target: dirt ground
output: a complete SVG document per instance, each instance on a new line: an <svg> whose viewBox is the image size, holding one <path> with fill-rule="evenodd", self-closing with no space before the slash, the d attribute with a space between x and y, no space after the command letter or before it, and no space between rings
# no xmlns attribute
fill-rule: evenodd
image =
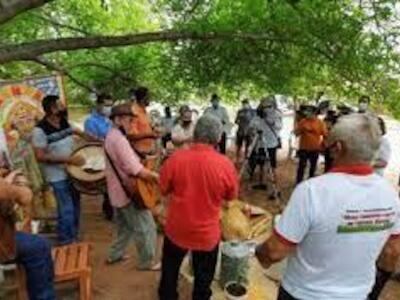
<svg viewBox="0 0 400 300"><path fill-rule="evenodd" d="M104 262L108 247L112 241L113 233L113 227L112 223L104 220L101 213L101 199L85 196L82 201L83 207L83 211L82 220L83 224L82 233L82 239L93 243L93 250L91 258L93 269L93 291L95 300L150 300L157 299L157 287L159 279L159 273L155 272L138 272L135 268L135 250L133 246L129 247L128 254L132 256L132 260L123 264L112 266L107 266ZM274 213L279 212L279 207L276 203L267 200L266 192L255 191L249 188L249 184L244 183L241 193L241 198L265 208ZM284 184L280 185L283 197L282 198L287 199L291 192L293 185L295 170L295 164L291 161L281 160L279 167L279 176ZM392 281L387 287L381 300L400 300L400 283ZM180 287L180 294L182 300L190 299L190 286L181 278ZM62 300L70 300L77 299L76 293L71 294L71 288L62 287L59 291Z"/></svg>

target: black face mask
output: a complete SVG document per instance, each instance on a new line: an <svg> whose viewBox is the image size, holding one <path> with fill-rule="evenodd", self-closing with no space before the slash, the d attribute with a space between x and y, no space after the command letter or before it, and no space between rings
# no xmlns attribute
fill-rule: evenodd
<svg viewBox="0 0 400 300"><path fill-rule="evenodd" d="M60 116L58 117L62 118L68 119L68 111L69 110L66 109L58 111L57 116Z"/></svg>
<svg viewBox="0 0 400 300"><path fill-rule="evenodd" d="M183 121L182 124L183 122L183 126L187 127L188 126L191 124L191 121Z"/></svg>

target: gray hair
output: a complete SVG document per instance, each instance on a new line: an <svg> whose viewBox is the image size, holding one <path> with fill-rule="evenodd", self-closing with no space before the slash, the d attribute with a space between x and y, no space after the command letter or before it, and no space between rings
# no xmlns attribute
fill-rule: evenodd
<svg viewBox="0 0 400 300"><path fill-rule="evenodd" d="M352 114L339 118L338 123L333 128L329 136L329 142L341 141L344 143L347 150L347 155L352 158L355 163L371 163L380 145L381 134L377 117L366 114Z"/></svg>
<svg viewBox="0 0 400 300"><path fill-rule="evenodd" d="M213 116L208 114L201 117L197 122L194 132L194 141L199 143L203 143L213 145L219 144L223 130L223 126L220 120Z"/></svg>

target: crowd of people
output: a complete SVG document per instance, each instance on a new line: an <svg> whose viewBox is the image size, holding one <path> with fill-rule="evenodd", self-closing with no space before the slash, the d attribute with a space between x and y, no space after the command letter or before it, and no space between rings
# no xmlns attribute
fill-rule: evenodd
<svg viewBox="0 0 400 300"><path fill-rule="evenodd" d="M104 144L106 187L102 192L104 198L103 211L105 218L113 221L116 233L106 259L106 264L115 264L127 260L126 249L132 240L137 250L137 269L143 271L161 271L158 293L161 300L176 300L179 296L177 290L180 266L186 254L191 252L194 276L193 300L209 300L213 292L210 287L215 274L221 237L220 220L220 209L239 197L240 179L235 165L227 155L227 138L232 126L227 109L221 103L219 95L212 95L209 106L200 118L194 118L195 111L186 105L179 107L178 116L174 117L170 107L165 107L165 114L156 126L148 110L150 103L150 91L143 86L131 91L131 100L117 105L109 94L98 95L95 107L85 122L83 132L69 124L66 109L56 96L46 96L43 101L44 117L33 130L31 140L36 156L46 180L53 190L57 203L58 245L66 245L79 241L80 197L66 171L65 165L83 166L84 158L73 154L75 135L88 141ZM278 300L321 299L376 300L393 273L400 254L400 204L396 191L382 176L390 157L390 145L386 137L385 122L368 111L369 97L361 97L358 112L353 113L344 108L339 115L328 108L322 109L315 105L303 105L297 113L293 132L299 138L296 187L270 238L257 248L256 256L265 268L288 257L288 265L279 292ZM248 99L243 100L234 122L238 128L236 134L236 164L244 164L251 177L259 166L260 182L255 188L267 189L264 183L268 180L276 185L279 181L277 152L282 146L281 132L283 125L283 117L274 96L267 96L253 109ZM14 257L6 257L0 248L0 262L15 259L26 268L29 298L33 300L55 300L50 243L38 235L17 232L15 236L16 248ZM33 193L21 181L24 177L17 170L0 180L0 203L17 203L22 206L29 205ZM139 180L159 189L165 210L147 206L138 188ZM164 236L161 263L157 258L157 223L163 228ZM325 156L325 174L317 177L319 155ZM153 156L162 156L161 170L154 169ZM274 190L269 198L281 197L279 191ZM308 164L310 180L303 179ZM262 174L268 169L267 178Z"/></svg>

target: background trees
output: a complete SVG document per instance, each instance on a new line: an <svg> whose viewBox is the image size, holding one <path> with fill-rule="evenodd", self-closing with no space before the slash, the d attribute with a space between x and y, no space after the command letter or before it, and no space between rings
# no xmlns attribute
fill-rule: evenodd
<svg viewBox="0 0 400 300"><path fill-rule="evenodd" d="M0 4L0 77L4 79L14 78L56 70L64 73L68 79L68 93L73 100L83 102L91 90L111 92L118 97L126 97L128 89L137 84L147 84L155 93L155 98L167 102L206 97L210 92L219 91L227 100L234 101L246 96L256 97L268 93L276 93L306 97L314 97L317 92L324 91L333 99L353 99L364 92L370 94L378 105L382 104L396 114L400 113L398 78L398 36L400 31L398 20L400 7L395 0L348 0L336 1L314 0L115 0L55 0L51 1L27 0L2 0Z"/></svg>

